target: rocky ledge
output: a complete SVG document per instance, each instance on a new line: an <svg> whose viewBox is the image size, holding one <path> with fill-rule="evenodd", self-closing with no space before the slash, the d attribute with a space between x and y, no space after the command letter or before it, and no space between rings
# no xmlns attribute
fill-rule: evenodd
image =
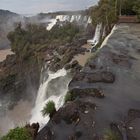
<svg viewBox="0 0 140 140"><path fill-rule="evenodd" d="M139 73L140 69L138 65L140 64L139 50L140 38L139 39L140 33L140 25L136 24L119 24L114 32L109 39L107 43L98 53L93 55L84 67L80 71L76 73L73 79L69 85L69 90L68 94L71 94L71 101L68 102L60 109L56 113L51 119L47 125L38 133L36 140L78 140L98 140L105 139L112 137L118 140L140 140L140 129L139 125L140 95L139 93L140 89L140 77Z"/></svg>

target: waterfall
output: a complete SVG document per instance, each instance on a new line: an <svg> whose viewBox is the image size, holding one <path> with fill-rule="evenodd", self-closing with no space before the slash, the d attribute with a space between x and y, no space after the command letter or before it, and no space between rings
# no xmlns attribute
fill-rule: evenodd
<svg viewBox="0 0 140 140"><path fill-rule="evenodd" d="M82 15L58 15L53 19L51 19L48 21L49 23L46 28L47 30L51 30L52 29L55 24L56 26L57 21L60 20L58 21L63 22L67 21L72 23L73 22L78 22L84 24L82 23L90 24L91 22L91 18L87 17L89 16L84 16L82 20Z"/></svg>
<svg viewBox="0 0 140 140"><path fill-rule="evenodd" d="M45 117L43 117L41 111L47 102L50 101L50 100L55 102L55 105L57 110L63 105L64 101L64 97L66 94L68 90L68 85L71 79L69 75L68 75L66 70L64 69L62 69L56 72L57 73L48 72L48 74L43 72L42 73L43 80L40 85L37 96L35 104L35 106L32 111L32 116L30 120L30 123L39 122L41 129L49 120L49 116Z"/></svg>
<svg viewBox="0 0 140 140"><path fill-rule="evenodd" d="M95 32L95 34L92 40L89 40L86 42L92 45L92 49L93 48L99 43L101 35L102 24L100 23L101 24L97 24Z"/></svg>
<svg viewBox="0 0 140 140"><path fill-rule="evenodd" d="M90 18L89 16L87 23L87 24L91 24L92 22L91 16Z"/></svg>
<svg viewBox="0 0 140 140"><path fill-rule="evenodd" d="M55 19L50 19L50 21L48 22L50 22L46 28L47 30L51 30L53 27L57 22L57 20Z"/></svg>
<svg viewBox="0 0 140 140"><path fill-rule="evenodd" d="M102 46L101 44L100 49L104 46L106 45L108 40L117 28L115 24L111 31L109 35L108 33L108 35L104 40L102 43Z"/></svg>

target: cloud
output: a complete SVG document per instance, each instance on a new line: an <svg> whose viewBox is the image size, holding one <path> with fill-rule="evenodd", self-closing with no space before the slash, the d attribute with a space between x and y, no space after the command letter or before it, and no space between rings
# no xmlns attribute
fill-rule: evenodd
<svg viewBox="0 0 140 140"><path fill-rule="evenodd" d="M69 10L75 10L84 9L90 6L95 4L98 0L21 0L0 0L0 8L3 9L11 10L11 11L24 14L31 13L47 12L52 11Z"/></svg>

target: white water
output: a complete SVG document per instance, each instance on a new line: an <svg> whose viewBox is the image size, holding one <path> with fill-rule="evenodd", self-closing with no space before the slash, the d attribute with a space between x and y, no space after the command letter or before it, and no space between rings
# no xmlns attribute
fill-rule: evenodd
<svg viewBox="0 0 140 140"><path fill-rule="evenodd" d="M102 24L100 23L101 24L97 24L95 32L95 34L92 40L89 40L86 42L92 45L92 48L96 46L99 42L100 41L101 35Z"/></svg>
<svg viewBox="0 0 140 140"><path fill-rule="evenodd" d="M43 75L44 76L46 80L43 81L43 83L41 83L36 100L35 106L33 110L32 111L32 116L30 120L30 123L39 122L41 129L49 120L49 116L45 117L43 117L41 111L47 102L50 101L50 100L55 102L55 105L57 110L63 105L64 101L64 97L68 90L68 85L71 79L68 76L67 78L67 73L65 69L61 69L55 73L48 72L48 78L46 78L47 74ZM57 78L63 78L60 80L56 81L53 85L49 83L53 81L53 80L57 80ZM49 90L50 87L54 89ZM51 93L48 93L49 92Z"/></svg>
<svg viewBox="0 0 140 140"><path fill-rule="evenodd" d="M104 46L106 45L108 40L117 28L116 25L112 28L112 29L110 33L104 40L100 48L100 49Z"/></svg>
<svg viewBox="0 0 140 140"><path fill-rule="evenodd" d="M85 15L82 19L82 15L57 15L55 19L50 19L49 22L48 26L46 28L47 30L51 30L54 25L56 25L57 21L59 20L61 22L67 21L72 23L73 22L80 22L90 24L91 22L91 18L89 18L86 16Z"/></svg>

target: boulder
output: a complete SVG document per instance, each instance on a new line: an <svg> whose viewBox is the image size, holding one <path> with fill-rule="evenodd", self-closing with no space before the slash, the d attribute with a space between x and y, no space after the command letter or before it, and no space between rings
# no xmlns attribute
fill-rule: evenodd
<svg viewBox="0 0 140 140"><path fill-rule="evenodd" d="M34 140L36 137L38 133L39 127L39 123L32 123L34 124L29 125L31 124L27 124L25 127L26 129L27 127L27 129L31 135L33 139Z"/></svg>

